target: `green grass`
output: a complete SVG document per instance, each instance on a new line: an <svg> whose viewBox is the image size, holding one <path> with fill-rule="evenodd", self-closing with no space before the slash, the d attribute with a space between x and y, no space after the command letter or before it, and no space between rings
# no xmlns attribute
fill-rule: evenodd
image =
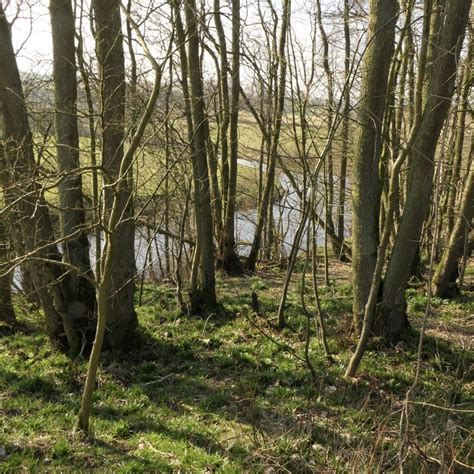
<svg viewBox="0 0 474 474"><path fill-rule="evenodd" d="M157 195L162 193L164 188L165 164L165 158L163 149L159 147L148 147L138 153L135 160L134 183L136 190L136 198L139 203L145 203L151 196L156 194L158 186L162 186ZM257 207L258 197L258 168L239 163L237 181L237 209L248 209ZM56 181L54 175L57 169L55 139L52 135L42 147L43 156L42 165L50 174L49 178L44 178L42 182L45 186L45 199L53 206L59 206L58 188L52 184ZM178 194L184 192L183 181L183 175L188 176L191 171L191 164L189 160L183 160L178 166L174 166L169 174L171 194L176 187L177 194L172 201L171 205L176 199L181 205L182 199ZM91 166L90 157L90 138L80 137L80 165L86 168ZM87 201L92 202L93 191L92 186L92 173L89 169L82 173L83 191ZM248 135L257 134L256 127L252 127L244 134ZM252 156L251 160L258 159L258 155ZM38 144L43 139L37 136ZM176 212L180 212L181 208L177 206Z"/></svg>
<svg viewBox="0 0 474 474"><path fill-rule="evenodd" d="M0 333L0 448L0 472L91 470L121 472L269 472L270 467L277 471L304 472L363 471L396 468L401 410L407 389L412 385L415 373L418 336L415 328L404 342L388 349L375 339L364 357L357 382L342 378L353 344L346 329L350 318L351 288L345 278L346 268L332 273L336 282L330 288L320 287L323 306L327 314L330 345L336 352L333 365L327 362L313 334L309 351L318 378L313 382L304 363L286 349L303 356L305 317L300 302L298 283L289 294L287 311L288 327L279 333L274 326L282 280L280 273L268 272L241 279L219 277L219 298L222 303L219 312L192 318L180 314L174 303L173 288L146 286L142 306L137 308L141 329L124 354L104 353L94 398L91 439L86 439L73 431L87 364L50 351L45 337L32 332ZM473 300L439 304L427 330L420 382L411 399L426 405L412 404L409 408L408 472L432 469L429 459L453 454L459 462L468 463L473 444L468 432L471 420L466 413L446 411L432 406L468 409L472 387L468 366L472 359L463 338L462 308ZM420 293L410 292L410 315L414 328L418 327L423 311ZM251 312L251 291L257 291L264 315L258 318ZM305 300L308 310L314 309L310 293Z"/></svg>

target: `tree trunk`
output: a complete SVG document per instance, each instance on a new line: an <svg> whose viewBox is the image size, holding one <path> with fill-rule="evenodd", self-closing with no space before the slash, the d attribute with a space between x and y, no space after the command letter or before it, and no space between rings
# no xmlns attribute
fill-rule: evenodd
<svg viewBox="0 0 474 474"><path fill-rule="evenodd" d="M399 230L385 276L382 305L377 323L387 340L396 340L402 335L407 325L405 291L410 273L411 265L420 239L423 223L429 209L432 192L436 145L446 116L453 93L459 56L469 15L470 4L464 0L451 0L447 5L438 41L433 46L433 65L431 70L429 87L418 130L412 146L412 165L409 175L408 192L404 210L401 218Z"/></svg>
<svg viewBox="0 0 474 474"><path fill-rule="evenodd" d="M352 227L352 251L354 296L353 301L354 327L359 331L370 289L375 267L379 237L379 217L381 189L378 170L381 150L381 132L387 93L387 84L394 44L397 4L396 0L370 0L368 44L364 59L361 98L358 114L358 129L353 157L352 204L353 208Z"/></svg>
<svg viewBox="0 0 474 474"><path fill-rule="evenodd" d="M213 308L216 304L214 258L213 233L213 226L208 168L206 153L206 129L204 125L205 113L203 94L203 84L199 56L199 41L197 29L197 14L195 0L185 0L185 12L188 36L188 70L190 85L190 97L193 122L195 126L193 140L194 145L193 150L196 171L195 186L197 241L196 247L200 248L199 257L199 284L192 290L191 299L192 312L200 312L203 307Z"/></svg>
<svg viewBox="0 0 474 474"><path fill-rule="evenodd" d="M472 74L472 66L474 41L471 37L467 54L463 69L462 80L460 87L459 102L456 117L454 152L452 172L451 176L450 191L447 207L448 215L448 228L451 233L454 226L454 210L456 206L456 199L459 193L459 186L462 161L465 130L466 115L469 107L469 96L473 81Z"/></svg>
<svg viewBox="0 0 474 474"><path fill-rule="evenodd" d="M78 327L78 337L81 338L81 334L86 334L88 339L93 333L95 305L95 289L85 275L93 279L89 255L89 243L85 227L85 215L79 157L79 144L76 101L77 97L77 87L74 37L75 27L71 0L50 0L50 9L53 45L55 97L55 119L57 139L57 150L58 170L61 176L59 187L59 198L61 217L61 235L64 239L63 254L64 260L76 268L71 270L68 282L70 299L84 305L87 316L86 327Z"/></svg>
<svg viewBox="0 0 474 474"><path fill-rule="evenodd" d="M316 0L316 17L323 47L323 66L327 81L327 87L328 95L327 99L328 103L327 112L328 110L327 121L327 136L330 136L333 125L333 118L335 109L334 96L334 75L329 62L329 41L322 18L321 4L321 0ZM333 217L334 196L333 167L333 159L332 140L328 142L327 154L325 159L324 168L325 207L325 219L326 223L325 230L329 227L334 228ZM333 252L334 256L339 257L341 249L333 246ZM327 235L325 231L325 255L327 255Z"/></svg>
<svg viewBox="0 0 474 474"><path fill-rule="evenodd" d="M236 252L235 245L235 218L237 177L238 163L238 126L239 106L240 84L240 0L233 0L232 5L232 83L230 111L230 145L229 168L228 191L226 202L224 233L223 237L222 266L225 271L232 274L241 274L243 271L243 267Z"/></svg>
<svg viewBox="0 0 474 474"><path fill-rule="evenodd" d="M227 55L227 43L221 17L221 11L220 0L214 0L214 18L219 44L219 52L221 65L219 73L219 77L221 97L220 126L221 162L222 166L221 175L221 183L222 201L223 217L225 220L225 213L227 206L227 197L229 190L229 174L230 176L229 159L228 132L230 121L230 111L229 88L228 80L229 66Z"/></svg>
<svg viewBox="0 0 474 474"><path fill-rule="evenodd" d="M2 184L4 195L13 203L12 208L23 241L18 248L18 253L24 254L27 259L25 263L45 314L46 330L52 345L75 350L80 343L77 336L77 319L84 316L81 311L75 315L76 306L68 309L68 275L64 273L59 252L55 240L48 208L38 181L38 173L33 148L32 136L29 125L22 86L10 35L10 26L0 5L0 102L4 125L3 141L4 157L0 171L2 175Z"/></svg>
<svg viewBox="0 0 474 474"><path fill-rule="evenodd" d="M464 254L465 246L468 245L469 237L469 233L472 229L474 214L474 171L471 169L468 176L459 214L457 218L447 246L440 261L433 278L433 295L443 298L451 298L457 294L459 290L456 281L459 275L459 263Z"/></svg>
<svg viewBox="0 0 474 474"><path fill-rule="evenodd" d="M6 230L2 221L0 221L0 322L10 324L14 324L16 321L15 313L13 307L11 297L12 275L11 269L9 267L8 249L7 242L8 242Z"/></svg>
<svg viewBox="0 0 474 474"><path fill-rule="evenodd" d="M99 67L101 90L102 160L104 175L105 220L110 214L115 198L122 211L121 216L110 238L110 246L113 251L112 262L110 266L110 282L107 286L107 320L106 343L114 349L120 349L126 344L137 325L137 319L134 307L135 269L134 238L133 181L131 165L124 176L119 175L124 155L125 81L124 58L120 4L119 0L93 0L92 4L94 9L96 29L96 45ZM118 178L125 182L118 184Z"/></svg>
<svg viewBox="0 0 474 474"><path fill-rule="evenodd" d="M339 195L337 237L342 243L344 239L345 223L345 210L346 188L347 163L348 159L349 143L350 105L350 91L348 86L344 91L343 119L342 120L342 144L340 172ZM345 79L347 82L350 72L350 60L351 48L349 22L349 0L344 0L344 27L345 49L345 56L344 65ZM343 250L337 257L345 262L346 258Z"/></svg>
<svg viewBox="0 0 474 474"><path fill-rule="evenodd" d="M173 0L173 9L175 18L176 38L175 42L179 51L181 74L180 80L184 99L184 114L186 119L188 146L192 165L194 204L194 213L196 217L199 213L199 193L200 187L197 178L198 175L194 139L194 129L188 80L188 61L186 49L186 35L181 17L180 6L180 0ZM198 277L200 254L201 241L196 239L194 247L193 259L190 278L190 296L196 293L198 286ZM199 222L195 217L196 229L196 235L198 232Z"/></svg>
<svg viewBox="0 0 474 474"><path fill-rule="evenodd" d="M90 161L92 169L92 199L93 217L95 226L94 233L95 269L95 279L100 282L101 243L101 229L100 222L101 216L99 192L99 175L97 167L97 147L94 105L90 83L90 78L86 68L84 57L84 49L82 31L82 16L81 14L77 35L77 48L76 53L78 62L78 66L82 80L82 84L86 98L88 117L88 127L90 143Z"/></svg>
<svg viewBox="0 0 474 474"><path fill-rule="evenodd" d="M272 206L271 198L274 184L281 126L285 102L287 61L286 56L286 47L287 33L290 25L291 7L291 0L285 0L283 4L283 11L281 28L278 46L278 62L279 70L275 112L275 122L271 139L271 143L269 155L269 162L267 168L267 177L261 202L258 211L257 224L251 249L246 262L247 269L253 271L255 270L258 254L260 250L263 230L269 210L269 206Z"/></svg>

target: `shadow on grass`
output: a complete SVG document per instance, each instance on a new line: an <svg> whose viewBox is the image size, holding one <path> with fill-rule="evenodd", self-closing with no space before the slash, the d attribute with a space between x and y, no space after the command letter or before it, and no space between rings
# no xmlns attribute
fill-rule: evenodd
<svg viewBox="0 0 474 474"><path fill-rule="evenodd" d="M61 394L53 382L40 375L18 375L17 373L10 370L0 369L0 387L4 387L7 388L16 395L22 395L30 397L37 398L47 401L57 399Z"/></svg>
<svg viewBox="0 0 474 474"><path fill-rule="evenodd" d="M320 367L321 383L317 388L311 385L309 374L305 369L297 370L292 366L281 367L270 361L258 361L248 357L245 351L234 350L230 353L220 349L214 350L184 341L158 340L142 329L129 353L122 358L119 364L106 365L102 368L127 387L133 387L145 395L151 404L169 409L176 418L184 420L191 414L205 420L207 416L211 422L216 418L238 423L247 427L253 435L246 440L253 444L253 449L260 448L255 443L276 439L292 432L294 436L303 435L307 440L307 444L311 445L313 440L330 440L334 446L347 446L348 441L328 423L318 426L316 435L311 417L320 405L326 416L337 416L337 410L318 402L310 402L329 383L335 383L337 376L326 371L324 366ZM242 462L252 454L246 449L240 448L234 450L202 431L188 428L171 428L164 422L149 421L145 413L135 413L130 423L130 429L135 433L150 431L162 434L176 440L189 442L210 453L215 453ZM125 416L119 408L102 407L96 410L96 415L120 419ZM296 397L301 401L296 405L287 403L286 397ZM308 402L312 407L308 417ZM275 353L280 350L275 346Z"/></svg>
<svg viewBox="0 0 474 474"><path fill-rule="evenodd" d="M411 375L401 366L412 367L416 361L418 334L413 331L402 345L390 349L372 344L366 356L375 355L374 364L380 363L380 357L386 357L393 370L388 371L386 366L372 367L366 384L350 384L341 379L343 368L316 363L318 379L312 386L309 374L299 362L281 364L276 360L281 349L275 346L270 357L259 358L258 351L252 354L252 349L263 343L260 335L253 335L252 345L238 344L228 347L223 339L232 337L234 331L251 331L250 327L239 328L235 325L236 315L222 308L214 314L188 318L183 326L177 326L169 319L156 317L148 329L141 328L127 351L119 355L103 353L102 370L125 389L144 396L148 403L131 413L113 403L115 394L107 394L107 402L95 405L92 415L98 418L126 422L128 431L123 437L145 433L155 433L179 442L189 443L207 453L219 455L245 465L266 442L289 436L302 439L305 447L317 442L333 451L359 445L366 436L369 443L370 431L351 440L341 435L338 425L342 410L390 410L392 401L387 398L386 393L400 399L412 383ZM43 374L21 374L3 367L0 371L0 386L24 396L59 403L67 410L76 408L63 399L64 392ZM426 335L422 360L439 373L448 371L459 379L465 377L470 357L441 338ZM138 452L126 452L116 444L97 438L90 443L125 461L139 463L142 469L169 469L167 462L152 461ZM242 425L239 436L246 437L245 443L231 445L218 434L206 428L214 422L218 427L234 423ZM170 415L175 421L171 425L165 415L162 420L151 419L149 415L153 411ZM428 398L436 395L437 386L424 387ZM224 329L215 337L204 331L208 324L213 330ZM325 412L326 423L314 423L321 413ZM194 321L198 324L193 334L185 334ZM366 428L373 421L368 412ZM97 393L100 398L104 392L100 387ZM294 331L300 326L295 318ZM75 454L71 453L69 458L74 462ZM243 332L244 343L249 335ZM20 450L12 445L13 452Z"/></svg>

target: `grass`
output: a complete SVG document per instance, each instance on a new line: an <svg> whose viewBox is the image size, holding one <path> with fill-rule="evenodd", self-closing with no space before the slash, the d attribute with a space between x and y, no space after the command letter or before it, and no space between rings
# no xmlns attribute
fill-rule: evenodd
<svg viewBox="0 0 474 474"><path fill-rule="evenodd" d="M160 198L164 188L165 164L165 156L162 148L154 146L145 148L137 155L135 164L134 181L137 202L144 203L152 196L156 194ZM241 210L256 208L258 201L258 167L247 166L239 162L237 174L237 207ZM43 180L46 187L45 196L47 201L54 207L59 206L59 197L57 188L54 184L57 165L55 138L51 135L46 142L42 144L43 161L42 165L49 173L44 173L48 177ZM177 165L173 164L169 177L171 194L176 194L172 200L171 205L176 199L180 206L183 198L179 195L183 190L183 176L188 176L190 172L190 160L181 161ZM85 168L91 166L90 157L90 140L86 137L80 137L80 163ZM92 172L88 170L82 173L83 192L88 203L92 203ZM253 134L257 137L255 127L241 132L246 136ZM38 144L42 141L42 137L37 137ZM258 156L252 156L252 160L258 160ZM178 214L180 209L179 205L176 210Z"/></svg>
<svg viewBox="0 0 474 474"><path fill-rule="evenodd" d="M146 286L142 305L137 308L141 329L124 354L104 353L95 394L91 439L86 439L73 431L86 369L85 361L74 361L50 350L45 337L33 331L10 333L4 330L0 339L0 448L0 472L89 470L123 472L313 472L394 470L397 466L400 415L407 389L412 385L416 366L418 336L417 331L424 308L420 301L422 293L409 292L410 317L414 328L406 341L388 349L375 339L365 357L357 380L347 382L342 376L353 345L347 330L350 313L351 288L346 279L348 267L341 265L330 268L334 282L330 289L322 286L320 291L328 322L331 348L336 352L333 365L326 361L314 334L309 349L318 379L312 382L305 364L288 351L303 357L305 317L301 307L298 283L290 291L287 311L288 327L280 332L275 329L274 322L283 275L275 271L244 278L219 278L219 298L222 303L218 313L189 318L178 313L172 288ZM427 332L422 361L421 379L409 407L407 472L430 471L438 460L456 459L456 472L463 472L473 446L469 430L472 415L443 408L468 409L473 386L469 366L473 359L464 334L471 329L464 309L473 307L473 299L436 304ZM251 311L251 291L257 292L264 315L257 317ZM313 299L308 293L305 305L312 310Z"/></svg>

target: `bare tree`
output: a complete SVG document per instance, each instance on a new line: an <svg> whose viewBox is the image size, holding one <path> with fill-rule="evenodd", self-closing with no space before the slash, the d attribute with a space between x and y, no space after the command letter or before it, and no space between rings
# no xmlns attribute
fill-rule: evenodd
<svg viewBox="0 0 474 474"><path fill-rule="evenodd" d="M78 270L70 270L68 285L71 300L77 300L77 305L83 305L82 310L88 318L87 327L81 328L88 340L93 330L93 322L95 318L95 289L90 282L94 277L91 267L89 255L89 243L85 224L86 218L82 188L82 181L79 158L79 141L77 115L77 73L74 42L75 26L71 0L50 0L51 27L53 42L55 101L55 120L57 140L56 148L60 182L58 187L61 218L61 236L64 240L63 251L63 259ZM82 338L80 333L77 340L82 344Z"/></svg>
<svg viewBox="0 0 474 474"><path fill-rule="evenodd" d="M469 234L473 228L474 210L474 171L470 169L464 191L458 216L456 220L447 245L433 278L433 295L445 298L454 296L460 290L457 286L456 281L459 275L459 265L461 260L469 245Z"/></svg>
<svg viewBox="0 0 474 474"><path fill-rule="evenodd" d="M77 307L76 295L71 296L68 281L70 277L66 271L56 242L49 211L40 183L39 168L34 155L32 135L25 104L23 90L11 38L10 25L0 4L0 103L4 127L2 139L4 159L0 160L3 192L10 206L2 211L12 210L18 231L14 243L18 257L24 262L33 282L34 288L38 295L46 318L46 331L52 345L74 352L78 351L82 344L81 332L86 315L82 309Z"/></svg>
<svg viewBox="0 0 474 474"><path fill-rule="evenodd" d="M258 254L260 250L263 230L265 223L271 219L271 212L268 210L272 208L271 196L273 189L275 178L276 166L279 149L279 142L285 102L287 65L286 50L287 35L290 24L291 10L291 0L285 0L283 4L283 9L280 33L279 35L277 56L278 78L278 84L275 96L275 116L269 151L269 160L266 179L265 186L258 212L257 223L254 237L251 249L246 262L246 268L252 271L255 270Z"/></svg>
<svg viewBox="0 0 474 474"><path fill-rule="evenodd" d="M189 76L191 113L194 126L193 136L192 159L195 164L193 169L196 173L194 177L196 233L197 240L193 265L199 267L199 279L195 286L191 288L191 306L193 312L199 312L204 307L211 308L216 305L214 258L213 231L213 226L207 157L207 142L205 122L205 112L203 84L201 66L199 57L200 51L197 27L198 23L198 16L194 0L185 0L184 6L188 36L187 67Z"/></svg>
<svg viewBox="0 0 474 474"><path fill-rule="evenodd" d="M383 300L378 324L386 338L392 339L400 337L407 325L405 291L410 273L410 269L421 235L423 223L429 209L433 186L434 158L437 144L449 107L454 88L458 61L469 16L470 3L460 0L452 0L445 5L440 22L440 32L433 44L432 63L430 77L418 130L411 146L412 162L408 180L408 192L398 232L385 275L383 293Z"/></svg>
<svg viewBox="0 0 474 474"><path fill-rule="evenodd" d="M368 297L375 267L379 237L379 218L381 186L379 180L378 171L382 142L381 131L386 102L388 77L394 46L397 4L395 0L386 0L378 1L372 0L370 4L368 42L364 57L361 99L359 104L357 136L353 154L352 171L352 206L353 210L352 223L352 269L354 293L353 304L354 325L357 331L361 329L364 310Z"/></svg>
<svg viewBox="0 0 474 474"><path fill-rule="evenodd" d="M112 348L121 348L126 343L137 324L136 314L134 308L135 242L135 233L133 201L133 169L127 166L125 175L120 175L124 155L125 121L125 80L124 57L120 4L118 0L92 1L96 28L96 46L100 77L102 144L102 160L104 187L104 218L108 221L115 199L121 211L120 220L116 223L117 227L110 236L111 258L109 279L107 287L107 332L106 339ZM103 256L102 267L106 264Z"/></svg>

